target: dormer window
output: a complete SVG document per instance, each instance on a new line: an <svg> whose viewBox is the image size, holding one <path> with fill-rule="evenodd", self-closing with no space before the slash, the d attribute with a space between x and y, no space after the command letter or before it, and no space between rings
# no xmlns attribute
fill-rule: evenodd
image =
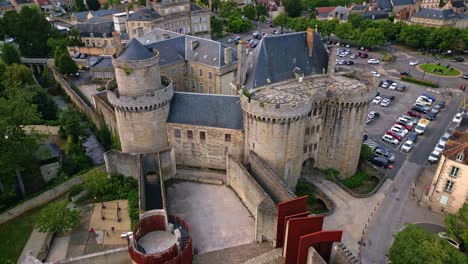
<svg viewBox="0 0 468 264"><path fill-rule="evenodd" d="M464 155L462 154L457 154L456 159L454 159L458 162L459 162L463 161L464 157Z"/></svg>

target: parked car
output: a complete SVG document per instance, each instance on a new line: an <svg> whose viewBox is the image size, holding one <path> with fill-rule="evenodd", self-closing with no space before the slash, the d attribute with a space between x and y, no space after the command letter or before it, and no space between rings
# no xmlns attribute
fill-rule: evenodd
<svg viewBox="0 0 468 264"><path fill-rule="evenodd" d="M444 150L446 143L447 142L439 142L436 146L434 150L440 152L442 152Z"/></svg>
<svg viewBox="0 0 468 264"><path fill-rule="evenodd" d="M406 136L405 135L405 132L401 129L394 127L392 127L388 130L394 132L402 137Z"/></svg>
<svg viewBox="0 0 468 264"><path fill-rule="evenodd" d="M351 61L347 61L346 64L347 65L354 65L354 62L350 60Z"/></svg>
<svg viewBox="0 0 468 264"><path fill-rule="evenodd" d="M464 79L468 79L468 74L465 74L461 77Z"/></svg>
<svg viewBox="0 0 468 264"><path fill-rule="evenodd" d="M458 123L456 124L460 123L463 118L463 117L462 113L457 113L454 117L452 121L454 123Z"/></svg>
<svg viewBox="0 0 468 264"><path fill-rule="evenodd" d="M420 114L426 114L427 110L426 110L423 108L418 106L414 106L410 109L413 110L409 112L414 112L412 113L416 112Z"/></svg>
<svg viewBox="0 0 468 264"><path fill-rule="evenodd" d="M400 76L405 76L409 77L412 75L408 72L400 72Z"/></svg>
<svg viewBox="0 0 468 264"><path fill-rule="evenodd" d="M81 53L76 53L74 56L75 59L79 59L81 55Z"/></svg>
<svg viewBox="0 0 468 264"><path fill-rule="evenodd" d="M450 245L454 247L458 250L460 249L460 243L453 239L449 237L449 235L445 232L441 232L437 234L439 235L438 236L446 240Z"/></svg>
<svg viewBox="0 0 468 264"><path fill-rule="evenodd" d="M398 124L403 126L406 130L411 131L413 128L412 124L411 124L408 122L402 120L398 120L397 123Z"/></svg>
<svg viewBox="0 0 468 264"><path fill-rule="evenodd" d="M464 62L464 58L460 57L456 57L451 60L454 62Z"/></svg>
<svg viewBox="0 0 468 264"><path fill-rule="evenodd" d="M367 124L373 121L379 117L380 115L379 113L374 111L370 111L368 114L366 121L366 125Z"/></svg>
<svg viewBox="0 0 468 264"><path fill-rule="evenodd" d="M445 145L451 135L452 134L446 133L440 138L439 143L441 143Z"/></svg>
<svg viewBox="0 0 468 264"><path fill-rule="evenodd" d="M420 118L422 117L421 114L420 114L417 112L412 111L408 111L407 114L412 117Z"/></svg>
<svg viewBox="0 0 468 264"><path fill-rule="evenodd" d="M411 60L409 64L409 65L414 66L418 64L419 63L418 60Z"/></svg>
<svg viewBox="0 0 468 264"><path fill-rule="evenodd" d="M229 38L227 42L230 43L234 42L233 41L233 39Z"/></svg>
<svg viewBox="0 0 468 264"><path fill-rule="evenodd" d="M375 165L380 167L392 169L392 165L388 164L391 163L386 159L382 157L371 157L368 161Z"/></svg>
<svg viewBox="0 0 468 264"><path fill-rule="evenodd" d="M391 101L390 99L386 98L384 98L380 103L381 106L385 107L389 106L389 105Z"/></svg>
<svg viewBox="0 0 468 264"><path fill-rule="evenodd" d="M373 99L372 103L374 104L378 104L376 105L380 104L381 100L382 102L382 97L378 96L377 96Z"/></svg>
<svg viewBox="0 0 468 264"><path fill-rule="evenodd" d="M381 75L376 71L371 71L371 74L375 77L381 77Z"/></svg>
<svg viewBox="0 0 468 264"><path fill-rule="evenodd" d="M436 106L438 105L441 109L445 107L445 101L441 101L437 103Z"/></svg>
<svg viewBox="0 0 468 264"><path fill-rule="evenodd" d="M415 126L418 122L419 120L413 117L406 115L402 115L399 119L401 118L402 119L403 119L413 126Z"/></svg>
<svg viewBox="0 0 468 264"><path fill-rule="evenodd" d="M360 56L363 60L364 59L368 58L368 54L367 53L364 53L360 54Z"/></svg>
<svg viewBox="0 0 468 264"><path fill-rule="evenodd" d="M440 152L434 150L429 156L428 159L428 161L432 163L436 163L439 159L440 155Z"/></svg>
<svg viewBox="0 0 468 264"><path fill-rule="evenodd" d="M436 113L430 112L426 114L426 117L427 119L432 121L435 120L435 119L437 115Z"/></svg>
<svg viewBox="0 0 468 264"><path fill-rule="evenodd" d="M378 64L381 62L375 59L370 59L366 62L368 62L368 64Z"/></svg>
<svg viewBox="0 0 468 264"><path fill-rule="evenodd" d="M374 149L374 155L376 156L380 156L385 158L390 162L394 162L396 156L387 149L379 146Z"/></svg>
<svg viewBox="0 0 468 264"><path fill-rule="evenodd" d="M385 133L388 135L390 135L399 141L401 141L403 137L403 136L393 131L390 130Z"/></svg>
<svg viewBox="0 0 468 264"><path fill-rule="evenodd" d="M419 135L415 132L411 132L408 134L408 138L407 138L408 140L414 142L412 143L416 143L418 136Z"/></svg>
<svg viewBox="0 0 468 264"><path fill-rule="evenodd" d="M440 109L440 105L435 105L431 110L432 113L438 114L439 113L441 108Z"/></svg>
<svg viewBox="0 0 468 264"><path fill-rule="evenodd" d="M402 130L403 134L406 135L409 133L409 130L408 130L403 126L399 124L394 124L393 126L394 128L398 128L398 129Z"/></svg>
<svg viewBox="0 0 468 264"><path fill-rule="evenodd" d="M414 142L413 142L409 140L408 140L402 145L401 150L405 152L410 152L414 145Z"/></svg>
<svg viewBox="0 0 468 264"><path fill-rule="evenodd" d="M397 144L400 142L392 136L387 134L386 134L384 135L383 135L382 139L385 143L386 142L393 144Z"/></svg>
<svg viewBox="0 0 468 264"><path fill-rule="evenodd" d="M396 89L396 91L400 92L404 92L406 90L406 86L398 86Z"/></svg>
<svg viewBox="0 0 468 264"><path fill-rule="evenodd" d="M423 109L427 112L429 109L429 107L428 106L423 104L419 102L417 102L413 105L416 107L422 108Z"/></svg>
<svg viewBox="0 0 468 264"><path fill-rule="evenodd" d="M391 85L389 82L386 81L382 83L381 87L386 89L387 88Z"/></svg>
<svg viewBox="0 0 468 264"><path fill-rule="evenodd" d="M425 96L426 97L434 102L435 102L437 98L436 97L431 95L432 94L426 93L422 93L421 96Z"/></svg>

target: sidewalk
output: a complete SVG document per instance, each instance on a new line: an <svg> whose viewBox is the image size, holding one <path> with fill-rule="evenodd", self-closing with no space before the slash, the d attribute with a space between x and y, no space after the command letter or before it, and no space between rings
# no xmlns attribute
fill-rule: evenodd
<svg viewBox="0 0 468 264"><path fill-rule="evenodd" d="M381 203L385 196L386 192L392 183L392 180L388 179L374 195L368 198L357 198L353 197L347 193L336 184L327 180L323 176L309 175L302 175L303 178L312 183L328 196L335 204L336 207L333 213L325 218L324 230L343 230L343 236L342 241L355 256L359 256L359 246L357 242L362 239L363 231L367 227L369 222L373 216L376 209Z"/></svg>

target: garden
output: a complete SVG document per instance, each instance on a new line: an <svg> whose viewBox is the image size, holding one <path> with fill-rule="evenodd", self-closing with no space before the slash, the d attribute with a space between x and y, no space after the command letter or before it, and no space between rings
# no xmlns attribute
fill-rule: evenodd
<svg viewBox="0 0 468 264"><path fill-rule="evenodd" d="M422 64L417 66L418 69L427 73L434 75L448 77L459 76L461 73L458 69L454 68L449 65L441 65L440 63L436 64L432 63L428 63L426 64Z"/></svg>

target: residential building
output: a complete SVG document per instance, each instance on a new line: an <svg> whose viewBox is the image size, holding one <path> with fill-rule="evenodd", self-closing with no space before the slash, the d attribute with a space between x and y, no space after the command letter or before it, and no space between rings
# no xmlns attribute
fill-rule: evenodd
<svg viewBox="0 0 468 264"><path fill-rule="evenodd" d="M0 0L0 14L7 11L11 10L15 10L15 8L13 4L8 0Z"/></svg>
<svg viewBox="0 0 468 264"><path fill-rule="evenodd" d="M368 19L373 20L388 19L389 15L390 14L386 11L382 10L372 10L361 13L360 13L362 17Z"/></svg>
<svg viewBox="0 0 468 264"><path fill-rule="evenodd" d="M456 13L453 9L431 9L423 8L415 13L411 18L411 24L417 24L425 26L435 27L439 27L452 26L459 28L465 28L467 23L467 18L464 14L460 15Z"/></svg>
<svg viewBox="0 0 468 264"><path fill-rule="evenodd" d="M329 13L328 17L329 21L331 19L337 19L342 22L343 22L347 21L347 18L349 14L349 9L345 7L339 6L337 6Z"/></svg>
<svg viewBox="0 0 468 264"><path fill-rule="evenodd" d="M336 7L337 6L333 6L329 7L318 7L314 10L316 11L316 16L318 20L328 20L328 17L331 11L333 11Z"/></svg>
<svg viewBox="0 0 468 264"><path fill-rule="evenodd" d="M35 4L34 0L10 0L11 3L15 8L17 12L20 12L21 10L24 6L28 6L30 7L34 5L36 5Z"/></svg>
<svg viewBox="0 0 468 264"><path fill-rule="evenodd" d="M112 20L104 18L98 17L92 17L84 22L73 26L80 32L80 36L84 46L80 47L72 47L68 49L72 54L77 53L84 53L90 55L112 55L115 51L114 41L112 35L113 30L114 32L114 24Z"/></svg>
<svg viewBox="0 0 468 264"><path fill-rule="evenodd" d="M457 13L461 15L462 14L466 11L467 11L467 3L463 0L448 0L444 6L443 5L443 9L452 9Z"/></svg>
<svg viewBox="0 0 468 264"><path fill-rule="evenodd" d="M52 10L53 8L53 7L52 3L48 0L34 0L35 4L39 7L41 11L47 12Z"/></svg>
<svg viewBox="0 0 468 264"><path fill-rule="evenodd" d="M364 13L369 10L369 6L365 5L352 4L349 8L349 14L360 13Z"/></svg>
<svg viewBox="0 0 468 264"><path fill-rule="evenodd" d="M110 19L112 20L113 18L113 14L119 13L119 11L114 9L100 9L102 10L92 11L86 11L73 13L70 17L70 24L75 25L79 23L81 23L93 17L98 17Z"/></svg>
<svg viewBox="0 0 468 264"><path fill-rule="evenodd" d="M450 213L454 213L468 201L468 121L465 117L461 124L453 133L447 142L445 149L442 153L437 169L432 182L431 188L428 193L429 198L431 202L445 212Z"/></svg>
<svg viewBox="0 0 468 264"><path fill-rule="evenodd" d="M211 38L210 19L210 11L200 7L195 4L191 3L187 0L178 0L174 1L164 0L161 2L153 2L147 1L147 4L145 8L134 8L135 12L126 20L126 27L130 39L140 37L149 32L155 28L159 28L184 34L188 34L205 38Z"/></svg>
<svg viewBox="0 0 468 264"><path fill-rule="evenodd" d="M127 32L126 25L126 19L128 19L130 15L134 13L133 11L129 11L127 8L126 12L117 13L113 14L113 18L114 26L115 31L122 33L126 33Z"/></svg>
<svg viewBox="0 0 468 264"><path fill-rule="evenodd" d="M421 6L419 7L424 8L430 8L435 9L440 7L440 0L422 0Z"/></svg>
<svg viewBox="0 0 468 264"><path fill-rule="evenodd" d="M414 1L412 0L390 0L392 5L392 11L394 15L396 15L403 9L408 9L415 8L416 6Z"/></svg>
<svg viewBox="0 0 468 264"><path fill-rule="evenodd" d="M90 72L93 80L94 79L109 80L115 78L115 74L111 56L100 56L90 67Z"/></svg>
<svg viewBox="0 0 468 264"><path fill-rule="evenodd" d="M392 2L391 4L390 0L376 0L375 3L375 7L379 10L381 10L389 12L392 10Z"/></svg>

